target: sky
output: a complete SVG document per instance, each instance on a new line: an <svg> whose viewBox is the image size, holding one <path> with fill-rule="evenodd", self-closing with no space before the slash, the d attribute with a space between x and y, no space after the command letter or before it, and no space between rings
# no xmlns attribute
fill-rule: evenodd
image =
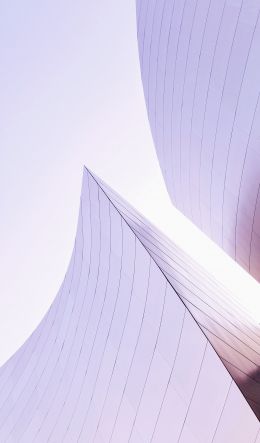
<svg viewBox="0 0 260 443"><path fill-rule="evenodd" d="M0 159L1 163L0 190L0 366L23 343L40 321L53 300L64 277L74 243L79 204L83 165L91 169L191 255L235 292L240 301L258 321L260 309L259 285L172 206L165 188L153 144L146 112L140 73L136 33L135 0L76 0L47 0L43 2L12 0L0 2Z"/></svg>

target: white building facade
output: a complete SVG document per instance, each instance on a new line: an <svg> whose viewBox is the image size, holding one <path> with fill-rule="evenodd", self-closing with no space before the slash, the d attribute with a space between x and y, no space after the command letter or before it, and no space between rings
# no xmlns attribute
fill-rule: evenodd
<svg viewBox="0 0 260 443"><path fill-rule="evenodd" d="M259 79L260 65L259 47L260 41L260 1L226 0L137 0L137 20L140 63L146 103L151 128L156 149L167 188L173 203L179 209L257 279L260 279L260 105L259 99L260 87Z"/></svg>
<svg viewBox="0 0 260 443"><path fill-rule="evenodd" d="M143 442L222 443L226 442L247 443L260 443L259 406L257 392L248 381L257 384L257 371L253 372L259 363L259 327L251 322L225 291L202 270L92 174L85 169L78 226L72 258L60 290L53 304L39 326L28 340L0 370L0 442L7 442Z"/></svg>

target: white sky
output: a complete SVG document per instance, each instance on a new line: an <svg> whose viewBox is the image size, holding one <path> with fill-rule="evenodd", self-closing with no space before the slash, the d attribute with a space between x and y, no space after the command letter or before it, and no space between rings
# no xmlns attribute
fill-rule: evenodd
<svg viewBox="0 0 260 443"><path fill-rule="evenodd" d="M77 0L47 0L43 2L11 0L0 2L0 159L1 163L0 192L0 364L4 362L24 341L40 321L55 296L65 273L73 246L79 203L83 164L91 169L203 264L208 267L243 299L246 292L246 304L253 315L260 319L260 306L259 285L214 245L171 206L163 183L151 137L144 103L137 48L134 0Z"/></svg>

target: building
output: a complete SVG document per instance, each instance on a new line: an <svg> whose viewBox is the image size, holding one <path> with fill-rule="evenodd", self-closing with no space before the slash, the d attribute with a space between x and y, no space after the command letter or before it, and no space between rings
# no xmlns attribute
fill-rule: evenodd
<svg viewBox="0 0 260 443"><path fill-rule="evenodd" d="M259 353L260 327L252 322L220 284L213 279L94 175L85 169L84 174L78 225L73 253L65 278L57 297L39 326L27 341L0 370L0 442L127 442L165 442L200 443L213 442L260 443L259 406Z"/></svg>
<svg viewBox="0 0 260 443"><path fill-rule="evenodd" d="M173 203L187 216L250 273L260 281L260 122L259 83L260 1L226 0L213 1L209 0L137 0L137 20L140 61L146 104L155 146L168 191Z"/></svg>

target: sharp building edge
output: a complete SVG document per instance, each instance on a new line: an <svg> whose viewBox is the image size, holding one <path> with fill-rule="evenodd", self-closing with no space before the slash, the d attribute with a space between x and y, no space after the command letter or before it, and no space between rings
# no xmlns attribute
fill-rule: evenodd
<svg viewBox="0 0 260 443"><path fill-rule="evenodd" d="M141 70L147 110L156 150L169 194L175 206L187 216L250 273L260 281L260 99L259 73L260 63L259 51L260 35L260 1L226 0L137 0L137 29Z"/></svg>
<svg viewBox="0 0 260 443"><path fill-rule="evenodd" d="M259 376L255 369L259 363L259 330L224 289L102 182L85 169L84 173L78 226L73 253L65 278L57 297L39 326L27 341L0 370L0 442L69 442L141 442L202 443L213 442L260 443L259 396L255 389Z"/></svg>

